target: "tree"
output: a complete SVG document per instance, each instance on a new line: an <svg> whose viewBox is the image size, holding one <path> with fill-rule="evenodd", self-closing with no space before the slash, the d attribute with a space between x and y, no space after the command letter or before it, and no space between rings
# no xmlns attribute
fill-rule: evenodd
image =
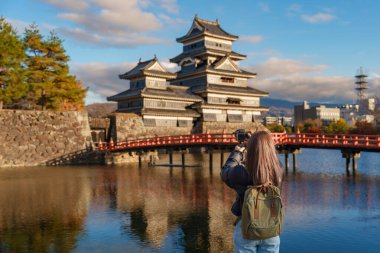
<svg viewBox="0 0 380 253"><path fill-rule="evenodd" d="M338 121L332 122L328 125L324 127L323 128L323 132L326 133L343 134L345 134L349 132L349 128L345 120L343 119L339 119Z"/></svg>
<svg viewBox="0 0 380 253"><path fill-rule="evenodd" d="M26 56L23 47L22 41L13 28L3 17L0 17L0 100L8 107L15 107L20 100L25 97L28 90L28 86L25 82L25 71L22 64Z"/></svg>
<svg viewBox="0 0 380 253"><path fill-rule="evenodd" d="M284 126L283 126L279 124L273 123L275 124L270 124L266 126L269 131L274 132L280 133L284 132L284 128L285 130Z"/></svg>
<svg viewBox="0 0 380 253"><path fill-rule="evenodd" d="M376 134L376 128L370 123L366 121L357 121L355 124L355 128L351 130L351 133L356 134Z"/></svg>
<svg viewBox="0 0 380 253"><path fill-rule="evenodd" d="M27 74L27 78L30 88L27 96L33 108L37 108L57 110L79 110L84 108L84 99L87 91L82 86L75 76L69 74L69 68L67 63L69 59L62 44L63 41L57 36L55 32L51 32L49 37L45 40L39 31L38 27L34 24L25 30L24 39L24 44L27 55L26 65L28 69Z"/></svg>
<svg viewBox="0 0 380 253"><path fill-rule="evenodd" d="M301 123L297 124L296 128L298 128L300 132L311 133L320 133L321 131L322 121L319 119L308 119Z"/></svg>

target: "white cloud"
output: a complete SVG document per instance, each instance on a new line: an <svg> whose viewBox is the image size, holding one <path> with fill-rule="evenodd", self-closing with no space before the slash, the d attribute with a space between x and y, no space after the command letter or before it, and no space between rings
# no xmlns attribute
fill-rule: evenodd
<svg viewBox="0 0 380 253"><path fill-rule="evenodd" d="M260 35L243 35L241 36L240 37L240 41L242 42L255 44L259 43L263 41L264 37Z"/></svg>
<svg viewBox="0 0 380 253"><path fill-rule="evenodd" d="M258 56L273 57L277 57L281 55L282 53L279 51L271 48L267 48L263 50L258 52L251 52L247 54L250 56L254 56L252 57Z"/></svg>
<svg viewBox="0 0 380 253"><path fill-rule="evenodd" d="M57 28L58 31L70 36L77 40L87 43L92 43L96 45L101 45L121 47L131 47L143 44L152 44L167 43L167 39L162 39L152 35L151 32L157 32L167 25L171 26L180 23L181 19L172 17L163 13L156 12L156 14L146 9L148 7L160 8L162 10L171 14L176 14L179 10L176 0L146 0L142 1L134 0L71 0L67 1L49 0L42 0L63 10L56 16L65 21L72 23L72 25Z"/></svg>
<svg viewBox="0 0 380 253"><path fill-rule="evenodd" d="M264 12L269 12L270 10L270 8L268 4L263 2L259 2L258 5L259 9Z"/></svg>
<svg viewBox="0 0 380 253"><path fill-rule="evenodd" d="M106 101L106 97L120 92L125 90L129 88L129 83L127 80L123 80L119 79L118 75L124 73L129 70L137 64L135 63L117 63L113 64L105 63L90 63L88 64L72 64L72 73L76 75L78 79L82 81L84 87L89 87L90 95L95 96L99 99L100 98Z"/></svg>
<svg viewBox="0 0 380 253"><path fill-rule="evenodd" d="M176 0L158 0L158 4L160 4L162 8L166 10L167 12L176 14L179 13L179 8L177 3Z"/></svg>
<svg viewBox="0 0 380 253"><path fill-rule="evenodd" d="M281 78L271 79L258 79L254 86L265 91L269 91L271 97L284 99L294 101L301 101L305 100L323 102L343 102L341 103L352 102L355 98L354 81L352 77L334 76L313 76L300 75L296 76L286 76Z"/></svg>
<svg viewBox="0 0 380 253"><path fill-rule="evenodd" d="M83 10L88 8L89 7L89 3L85 1L71 0L63 0L65 1L59 0L41 0L41 1L64 9L75 10Z"/></svg>
<svg viewBox="0 0 380 253"><path fill-rule="evenodd" d="M129 81L125 80L119 79L119 75L123 74L131 69L136 66L137 62L125 62L123 63L115 63L111 64L107 63L72 64L72 73L77 76L78 80L82 81L84 87L89 87L89 91L87 95L86 101L97 102L104 102L108 96L111 96L123 91L127 90L129 87ZM177 65L169 62L168 60L160 61L160 62L168 71L172 72L176 72L178 69Z"/></svg>
<svg viewBox="0 0 380 253"><path fill-rule="evenodd" d="M272 57L266 61L255 66L257 73L264 78L276 78L286 76L293 76L303 74L321 72L327 69L329 67L326 65L316 65L308 64L304 62L298 60L282 58Z"/></svg>
<svg viewBox="0 0 380 253"><path fill-rule="evenodd" d="M30 24L22 20L16 19L14 19L6 18L7 22L9 22L15 30L19 33L23 33L25 29L25 28L29 27Z"/></svg>
<svg viewBox="0 0 380 253"><path fill-rule="evenodd" d="M311 64L299 60L279 58L271 58L266 61L250 68L252 72L258 73L258 77L250 81L253 87L269 92L271 97L285 99L293 101L300 101L307 100L323 102L352 102L355 98L354 81L353 77L339 76L327 76L322 74L329 66L321 64Z"/></svg>
<svg viewBox="0 0 380 253"><path fill-rule="evenodd" d="M302 11L302 7L298 4L293 4L291 5L287 8L288 12L293 13L298 13Z"/></svg>
<svg viewBox="0 0 380 253"><path fill-rule="evenodd" d="M115 35L110 39L106 36L98 35L100 34L95 34L87 33L86 31L79 28L59 28L55 31L71 37L79 41L84 43L88 43L101 46L124 47L133 47L144 44L144 45L161 44L169 44L171 41L167 39L163 39L149 36L142 34L131 34L131 36Z"/></svg>
<svg viewBox="0 0 380 253"><path fill-rule="evenodd" d="M16 31L20 35L24 33L25 29L30 27L29 26L34 22L28 22L23 20L6 18L7 22L9 22ZM37 24L40 31L42 35L50 34L49 33L50 31L58 29L57 28L57 27L47 23L43 23L41 24Z"/></svg>
<svg viewBox="0 0 380 253"><path fill-rule="evenodd" d="M333 15L329 13L317 13L313 15L308 15L304 14L301 16L304 21L310 23L314 24L321 23L326 23L331 21L337 18Z"/></svg>
<svg viewBox="0 0 380 253"><path fill-rule="evenodd" d="M93 90L88 90L86 95L85 102L86 105L95 103L104 102L106 101L104 97L99 94L92 91Z"/></svg>

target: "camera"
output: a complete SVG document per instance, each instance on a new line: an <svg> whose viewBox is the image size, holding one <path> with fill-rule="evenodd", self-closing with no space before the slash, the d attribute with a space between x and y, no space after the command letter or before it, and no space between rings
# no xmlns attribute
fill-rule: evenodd
<svg viewBox="0 0 380 253"><path fill-rule="evenodd" d="M239 129L234 132L235 138L239 143L241 143L247 140L250 136L250 132L246 132L245 129Z"/></svg>

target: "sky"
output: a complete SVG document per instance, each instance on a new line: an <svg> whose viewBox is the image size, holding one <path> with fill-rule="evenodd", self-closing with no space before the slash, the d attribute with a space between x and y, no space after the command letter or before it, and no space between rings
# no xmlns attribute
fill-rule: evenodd
<svg viewBox="0 0 380 253"><path fill-rule="evenodd" d="M56 31L64 41L64 46L70 58L70 71L89 88L85 103L105 102L107 97L130 88L128 81L118 79L118 75L126 72L137 64L139 59L148 60L156 55L162 64L170 71L175 71L179 68L175 64L169 63L169 59L181 53L182 45L174 40L186 34L190 27L195 15L203 19L214 20L218 19L224 30L240 37L233 45L233 51L247 55L247 59L238 63L242 69L257 73L257 77L249 81L250 86L270 93L268 97L293 101L306 100L327 103L353 103L356 98L354 75L361 66L368 75L369 83L368 96L380 94L380 18L380 0L305 0L301 1L275 0L154 0L0 0L0 15L5 17L17 30L21 34L28 25L34 22L39 26L42 34L46 35L52 30Z"/></svg>

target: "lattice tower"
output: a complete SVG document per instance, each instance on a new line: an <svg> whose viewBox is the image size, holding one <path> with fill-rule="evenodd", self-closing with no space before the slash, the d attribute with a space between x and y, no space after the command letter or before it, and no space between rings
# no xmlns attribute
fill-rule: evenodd
<svg viewBox="0 0 380 253"><path fill-rule="evenodd" d="M367 98L367 94L368 84L367 77L368 77L362 67L361 66L357 73L356 77L355 75L356 81L355 80L357 95L357 100L358 102L363 100Z"/></svg>

